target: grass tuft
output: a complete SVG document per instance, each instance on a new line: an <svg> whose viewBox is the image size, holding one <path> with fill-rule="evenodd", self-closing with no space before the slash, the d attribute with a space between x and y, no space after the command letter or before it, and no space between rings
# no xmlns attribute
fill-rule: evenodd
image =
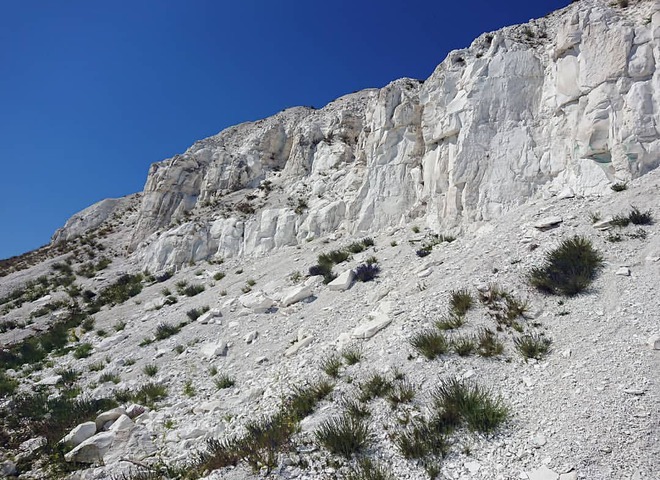
<svg viewBox="0 0 660 480"><path fill-rule="evenodd" d="M368 426L361 421L347 415L343 415L340 417L332 418L322 423L316 433L317 441L333 454L341 455L345 458L350 459L352 455L359 453L368 445L370 438L370 434Z"/></svg>
<svg viewBox="0 0 660 480"><path fill-rule="evenodd" d="M355 269L355 277L357 281L366 282L374 280L380 272L380 267L375 263L365 263L358 265Z"/></svg>
<svg viewBox="0 0 660 480"><path fill-rule="evenodd" d="M451 291L450 296L450 307L453 313L459 316L463 316L469 309L473 307L474 303L474 299L468 289L464 288L459 290Z"/></svg>
<svg viewBox="0 0 660 480"><path fill-rule="evenodd" d="M321 369L328 375L333 378L339 378L339 371L342 365L341 359L337 354L333 354L321 361Z"/></svg>
<svg viewBox="0 0 660 480"><path fill-rule="evenodd" d="M515 348L521 355L527 359L533 359L540 360L549 352L552 340L542 335L536 334L530 334L517 337L514 340Z"/></svg>
<svg viewBox="0 0 660 480"><path fill-rule="evenodd" d="M363 353L361 348L357 345L353 345L347 347L342 350L341 355L348 366L353 365L359 363L363 357Z"/></svg>
<svg viewBox="0 0 660 480"><path fill-rule="evenodd" d="M449 348L449 345L447 340L443 333L434 329L429 329L416 334L410 339L410 343L413 347L417 351L429 360L431 360L447 352Z"/></svg>

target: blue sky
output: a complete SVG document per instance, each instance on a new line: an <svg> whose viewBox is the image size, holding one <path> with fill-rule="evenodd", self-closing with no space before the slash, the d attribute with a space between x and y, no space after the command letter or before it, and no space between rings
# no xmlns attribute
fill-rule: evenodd
<svg viewBox="0 0 660 480"><path fill-rule="evenodd" d="M323 106L334 98L359 89L382 86L399 77L426 78L451 49L467 47L478 34L538 17L571 2L567 0L493 2L489 0L450 2L418 0L398 1L337 0L330 2L279 0L117 0L104 2L99 0L23 0L3 3L0 30L0 259L13 256L48 243L51 234L76 212L104 198L121 196L142 190L149 165L185 150L191 143L240 122L259 119L295 105Z"/></svg>

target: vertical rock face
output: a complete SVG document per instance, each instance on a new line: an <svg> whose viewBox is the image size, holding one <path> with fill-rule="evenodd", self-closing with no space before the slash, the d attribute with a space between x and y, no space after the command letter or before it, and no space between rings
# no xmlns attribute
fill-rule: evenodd
<svg viewBox="0 0 660 480"><path fill-rule="evenodd" d="M139 218L129 246L143 266L154 269L215 256L257 254L338 230L356 234L398 225L414 220L434 229L463 228L474 222L487 221L538 195L553 195L569 189L578 196L604 194L612 181L625 181L656 168L660 161L660 137L657 130L660 84L656 66L660 57L660 5L655 1L631 2L626 9L602 0L582 0L539 20L480 36L467 49L451 52L425 82L402 78L381 89L364 90L338 99L321 109L294 107L267 119L235 126L193 145L186 153L151 166L138 214Z"/></svg>

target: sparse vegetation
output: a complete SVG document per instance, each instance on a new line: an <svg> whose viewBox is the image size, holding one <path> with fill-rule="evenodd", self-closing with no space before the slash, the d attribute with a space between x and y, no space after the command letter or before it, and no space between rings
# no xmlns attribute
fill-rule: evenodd
<svg viewBox="0 0 660 480"><path fill-rule="evenodd" d="M429 360L432 360L441 355L446 353L449 348L449 344L445 336L440 331L433 329L429 329L424 331L417 333L410 338L410 343L417 352L421 354Z"/></svg>
<svg viewBox="0 0 660 480"><path fill-rule="evenodd" d="M191 284L178 289L179 294L191 297L195 296L204 291L205 289L204 285L198 284Z"/></svg>
<svg viewBox="0 0 660 480"><path fill-rule="evenodd" d="M407 380L401 380L393 383L393 387L387 395L387 399L392 408L396 408L403 403L410 403L414 399L416 392L416 388L414 384Z"/></svg>
<svg viewBox="0 0 660 480"><path fill-rule="evenodd" d="M217 389L224 389L229 388L235 385L235 381L233 378L226 374L221 374L221 375L214 379L214 384Z"/></svg>
<svg viewBox="0 0 660 480"><path fill-rule="evenodd" d="M322 360L320 367L328 375L333 378L339 378L339 371L342 365L341 358L337 355L333 354Z"/></svg>
<svg viewBox="0 0 660 480"><path fill-rule="evenodd" d="M355 276L356 280L363 282L367 282L372 280L376 278L380 272L380 268L377 264L373 263L365 263L361 264L355 268Z"/></svg>
<svg viewBox="0 0 660 480"><path fill-rule="evenodd" d="M74 350L73 355L75 358L80 359L85 358L90 356L93 349L93 347L91 343L82 343Z"/></svg>
<svg viewBox="0 0 660 480"><path fill-rule="evenodd" d="M619 192L627 190L628 187L627 182L617 182L610 185L611 190L616 191L614 192ZM624 0L620 0L618 1L622 1Z"/></svg>
<svg viewBox="0 0 660 480"><path fill-rule="evenodd" d="M488 329L482 329L477 336L477 353L483 357L490 357L499 355L504 351L504 346L495 333Z"/></svg>
<svg viewBox="0 0 660 480"><path fill-rule="evenodd" d="M357 467L353 468L345 477L345 480L395 480L394 476L386 470L384 466L374 462L367 457L359 460Z"/></svg>
<svg viewBox="0 0 660 480"><path fill-rule="evenodd" d="M183 394L189 397L194 397L196 394L196 389L195 389L191 380L187 380L184 384L183 390Z"/></svg>
<svg viewBox="0 0 660 480"><path fill-rule="evenodd" d="M322 423L316 433L317 440L329 451L334 454L340 455L348 459L354 454L358 453L366 447L370 439L370 433L366 424L348 415L345 414L339 417L329 419Z"/></svg>
<svg viewBox="0 0 660 480"><path fill-rule="evenodd" d="M477 348L476 340L471 336L461 336L451 339L451 347L454 352L460 356L468 356L475 352Z"/></svg>
<svg viewBox="0 0 660 480"><path fill-rule="evenodd" d="M444 331L457 329L464 325L465 321L465 317L457 314L453 312L451 312L444 316L439 320L435 324L436 328Z"/></svg>
<svg viewBox="0 0 660 480"><path fill-rule="evenodd" d="M466 314L468 310L472 308L474 304L474 300L469 290L465 289L458 290L450 291L450 308L453 313L458 316L462 316Z"/></svg>
<svg viewBox="0 0 660 480"><path fill-rule="evenodd" d="M156 327L156 331L154 335L154 340L163 340L177 334L185 324L185 322L175 326L167 322L160 322Z"/></svg>
<svg viewBox="0 0 660 480"><path fill-rule="evenodd" d="M360 362L363 356L362 350L358 345L354 345L346 347L342 350L341 355L344 359L347 365L353 365Z"/></svg>
<svg viewBox="0 0 660 480"><path fill-rule="evenodd" d="M158 369L157 365L153 364L148 364L143 367L143 372L146 376L152 377L156 375L158 371Z"/></svg>
<svg viewBox="0 0 660 480"><path fill-rule="evenodd" d="M392 390L394 386L392 382L382 375L377 373L372 373L364 382L359 384L360 393L359 400L363 402L366 402L378 397L386 397Z"/></svg>
<svg viewBox="0 0 660 480"><path fill-rule="evenodd" d="M573 296L587 289L603 265L603 256L593 248L591 241L583 237L576 236L569 239L563 240L559 246L546 254L544 264L540 267L534 267L528 275L528 279L532 286L543 292L554 294L559 293L569 296Z"/></svg>
<svg viewBox="0 0 660 480"><path fill-rule="evenodd" d="M209 311L210 307L209 306L205 306L203 307L195 308L191 309L186 312L187 317L192 321L194 321L198 319L201 315Z"/></svg>
<svg viewBox="0 0 660 480"><path fill-rule="evenodd" d="M539 360L549 352L552 340L542 335L536 334L529 334L514 338L515 349L526 359L534 359Z"/></svg>
<svg viewBox="0 0 660 480"><path fill-rule="evenodd" d="M226 275L224 272L218 271L220 272L216 272L213 276L213 278L215 281L219 281L223 279Z"/></svg>

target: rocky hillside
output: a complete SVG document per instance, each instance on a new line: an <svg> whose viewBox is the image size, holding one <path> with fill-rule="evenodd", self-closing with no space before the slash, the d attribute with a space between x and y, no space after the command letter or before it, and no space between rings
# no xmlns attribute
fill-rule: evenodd
<svg viewBox="0 0 660 480"><path fill-rule="evenodd" d="M400 79L381 89L355 92L318 109L297 107L257 122L241 124L194 144L183 154L151 166L143 193L96 203L71 218L46 248L0 263L0 474L22 478L131 479L248 479L265 477L311 479L655 479L660 475L659 393L660 345L658 280L660 271L658 108L656 63L660 58L660 2L581 0L540 20L479 36L468 49L452 52L427 80Z"/></svg>

